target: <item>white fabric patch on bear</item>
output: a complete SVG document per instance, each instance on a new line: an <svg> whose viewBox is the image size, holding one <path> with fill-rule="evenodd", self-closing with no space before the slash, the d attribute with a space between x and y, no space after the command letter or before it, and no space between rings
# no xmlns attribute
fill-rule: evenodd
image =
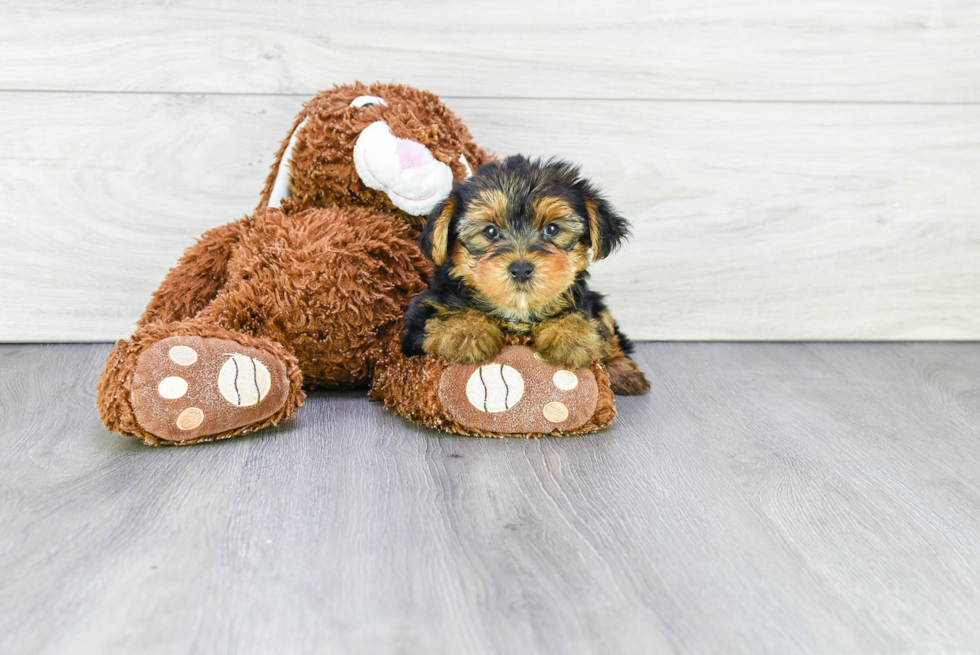
<svg viewBox="0 0 980 655"><path fill-rule="evenodd" d="M228 402L238 407L249 407L255 405L265 398L271 387L271 376L266 366L255 358L240 354L233 354L225 363L219 372L218 381L218 387L221 394Z"/></svg>
<svg viewBox="0 0 980 655"><path fill-rule="evenodd" d="M198 358L197 352L193 349L187 346L182 345L178 345L171 348L168 353L171 360L182 366L190 366L197 362Z"/></svg>
<svg viewBox="0 0 980 655"><path fill-rule="evenodd" d="M572 390L576 388L579 381L576 374L568 370L559 370L554 375L552 379L555 386L560 389L566 391Z"/></svg>
<svg viewBox="0 0 980 655"><path fill-rule="evenodd" d="M350 104L351 107L360 108L372 105L379 105L388 106L388 103L382 98L378 96L363 95L355 98Z"/></svg>
<svg viewBox="0 0 980 655"><path fill-rule="evenodd" d="M298 141L298 137L299 133L309 120L308 116L299 125L290 138L289 142L280 162L277 172L272 191L270 195L268 206L274 208L280 208L282 200L290 198L290 189L289 185L291 174L291 164L293 151Z"/></svg>
<svg viewBox="0 0 980 655"><path fill-rule="evenodd" d="M411 215L424 216L449 195L453 182L453 174L449 166L435 159L427 148L415 141L394 137L385 121L376 121L363 130L358 137L353 152L356 171L366 186L385 193L396 207Z"/></svg>
<svg viewBox="0 0 980 655"><path fill-rule="evenodd" d="M172 376L163 379L158 386L158 392L160 396L166 399L177 399L183 397L187 392L189 387L186 380L178 376Z"/></svg>

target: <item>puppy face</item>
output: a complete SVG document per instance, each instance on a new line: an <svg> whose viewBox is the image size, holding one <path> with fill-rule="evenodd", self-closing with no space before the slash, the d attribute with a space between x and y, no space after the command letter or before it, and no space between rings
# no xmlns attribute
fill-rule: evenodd
<svg viewBox="0 0 980 655"><path fill-rule="evenodd" d="M457 185L450 197L431 214L422 235L422 248L437 265L449 265L453 275L463 280L507 314L518 315L528 312L546 313L559 310L573 300L566 294L590 260L603 258L627 235L627 223L601 197L593 186L581 178L576 167L554 160L544 163L517 156L482 167L475 176Z"/></svg>

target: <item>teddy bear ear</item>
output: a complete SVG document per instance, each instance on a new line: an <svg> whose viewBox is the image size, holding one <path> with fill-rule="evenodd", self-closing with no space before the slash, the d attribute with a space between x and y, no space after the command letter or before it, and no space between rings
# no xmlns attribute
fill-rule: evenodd
<svg viewBox="0 0 980 655"><path fill-rule="evenodd" d="M474 172L486 164L497 159L488 153L481 147L472 141L467 141L463 146L463 155L472 171Z"/></svg>
<svg viewBox="0 0 980 655"><path fill-rule="evenodd" d="M593 252L593 260L597 261L606 257L629 235L629 226L628 221L614 210L608 202L592 189L588 184L584 190L586 212L588 217L590 242Z"/></svg>
<svg viewBox="0 0 980 655"><path fill-rule="evenodd" d="M444 263L448 254L451 223L459 202L458 194L454 189L446 199L438 204L429 215L420 237L420 245L422 252L438 266Z"/></svg>

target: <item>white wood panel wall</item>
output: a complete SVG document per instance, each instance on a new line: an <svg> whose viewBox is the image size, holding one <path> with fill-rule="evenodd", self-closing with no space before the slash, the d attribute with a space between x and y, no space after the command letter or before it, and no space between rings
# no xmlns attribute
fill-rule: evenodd
<svg viewBox="0 0 980 655"><path fill-rule="evenodd" d="M578 161L634 223L635 238L624 251L595 267L596 287L606 292L626 331L639 339L980 339L980 3L917 0L844 2L679 0L628 3L564 2L273 2L239 1L217 3L26 2L0 10L0 341L111 340L125 335L167 270L198 233L246 214L254 205L273 155L303 99L340 81L390 79L434 90L463 117L483 146L500 153L559 154Z"/></svg>

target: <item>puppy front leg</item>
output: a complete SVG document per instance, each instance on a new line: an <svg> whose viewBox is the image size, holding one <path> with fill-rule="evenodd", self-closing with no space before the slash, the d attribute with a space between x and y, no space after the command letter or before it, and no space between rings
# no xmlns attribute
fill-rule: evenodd
<svg viewBox="0 0 980 655"><path fill-rule="evenodd" d="M438 356L453 363L477 363L490 359L503 348L503 334L500 328L483 313L470 309L455 311L439 311L426 322L423 348L426 353Z"/></svg>
<svg viewBox="0 0 980 655"><path fill-rule="evenodd" d="M572 313L537 324L533 331L533 348L546 362L572 369L582 368L605 356L604 340L600 337L598 326L580 314Z"/></svg>

